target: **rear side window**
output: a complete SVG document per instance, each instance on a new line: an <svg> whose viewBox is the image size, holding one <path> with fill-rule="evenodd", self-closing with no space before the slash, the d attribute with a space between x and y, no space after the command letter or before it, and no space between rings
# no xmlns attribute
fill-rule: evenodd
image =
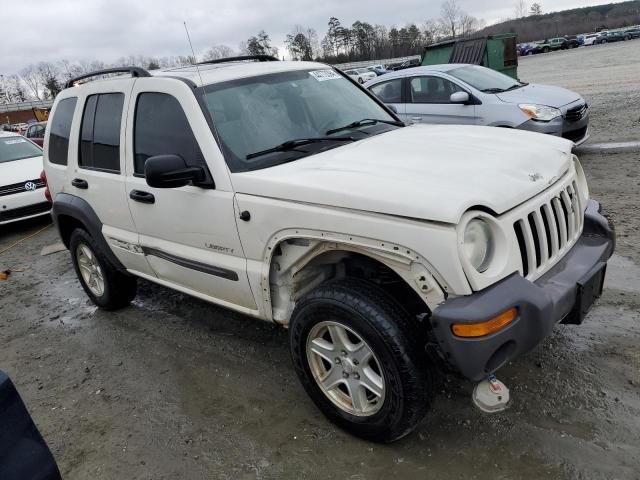
<svg viewBox="0 0 640 480"><path fill-rule="evenodd" d="M77 100L75 96L60 101L56 108L55 113L51 121L48 151L48 158L51 163L62 165L67 165L67 161L70 131Z"/></svg>
<svg viewBox="0 0 640 480"><path fill-rule="evenodd" d="M124 100L124 93L109 93L89 96L86 102L82 120L78 163L80 167L116 173L120 173L120 135L122 115Z"/></svg>
<svg viewBox="0 0 640 480"><path fill-rule="evenodd" d="M134 130L134 171L136 175L144 175L144 163L149 157L157 155L172 154L178 155L184 159L189 166L205 166L205 161L185 114L177 99L170 95L161 93L150 92L140 94L137 101Z"/></svg>

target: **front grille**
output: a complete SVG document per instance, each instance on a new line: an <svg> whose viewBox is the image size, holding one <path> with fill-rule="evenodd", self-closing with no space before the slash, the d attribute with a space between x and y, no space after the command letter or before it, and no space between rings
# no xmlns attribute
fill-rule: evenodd
<svg viewBox="0 0 640 480"><path fill-rule="evenodd" d="M588 106L585 102L585 104L574 107L568 109L564 116L565 120L569 122L576 122L580 120L585 116L588 111Z"/></svg>
<svg viewBox="0 0 640 480"><path fill-rule="evenodd" d="M587 126L584 127L579 129L563 132L562 137L575 142L580 140L584 138L587 132Z"/></svg>
<svg viewBox="0 0 640 480"><path fill-rule="evenodd" d="M29 183L35 184L36 189L45 187L45 184L39 179L34 180L30 180L10 185L0 186L0 196L10 195L27 191L26 185Z"/></svg>
<svg viewBox="0 0 640 480"><path fill-rule="evenodd" d="M52 205L50 202L43 202L31 205L23 207L10 210L0 210L0 222L26 217L49 211Z"/></svg>
<svg viewBox="0 0 640 480"><path fill-rule="evenodd" d="M576 181L568 185L549 201L539 206L514 223L514 228L520 249L522 264L522 274L525 278L532 279L545 270L565 253L575 242L581 233L583 224L583 213L580 208Z"/></svg>

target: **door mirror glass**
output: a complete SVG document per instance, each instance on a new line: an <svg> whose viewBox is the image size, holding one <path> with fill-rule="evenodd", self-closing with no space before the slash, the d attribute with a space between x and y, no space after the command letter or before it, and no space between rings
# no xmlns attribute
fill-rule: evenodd
<svg viewBox="0 0 640 480"><path fill-rule="evenodd" d="M450 102L453 103L467 103L470 101L470 97L468 93L466 92L456 92L450 95Z"/></svg>
<svg viewBox="0 0 640 480"><path fill-rule="evenodd" d="M149 186L156 188L176 188L188 185L192 182L201 182L205 180L205 173L203 168L199 167L189 167L183 158L178 155L157 155L148 158L144 165L144 172L146 181Z"/></svg>

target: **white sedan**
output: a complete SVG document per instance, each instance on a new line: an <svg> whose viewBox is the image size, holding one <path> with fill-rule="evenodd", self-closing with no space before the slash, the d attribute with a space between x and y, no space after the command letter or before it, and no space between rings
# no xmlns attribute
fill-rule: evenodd
<svg viewBox="0 0 640 480"><path fill-rule="evenodd" d="M358 83L363 84L377 77L376 73L365 68L360 68L356 69L351 69L344 72L346 74L358 82Z"/></svg>
<svg viewBox="0 0 640 480"><path fill-rule="evenodd" d="M36 144L13 132L0 132L0 225L38 216L48 214L51 208L51 204L45 196L45 183L40 177L43 167L42 150Z"/></svg>

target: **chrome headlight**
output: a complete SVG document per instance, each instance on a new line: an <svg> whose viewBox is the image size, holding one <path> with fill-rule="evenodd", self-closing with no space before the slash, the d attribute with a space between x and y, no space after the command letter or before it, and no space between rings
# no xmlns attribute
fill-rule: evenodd
<svg viewBox="0 0 640 480"><path fill-rule="evenodd" d="M476 217L468 222L464 232L463 246L463 251L471 266L481 273L488 269L493 253L495 243L490 225L482 218Z"/></svg>
<svg viewBox="0 0 640 480"><path fill-rule="evenodd" d="M519 104L518 107L530 118L534 120L539 121L547 122L561 116L561 111L556 108L548 106L535 104Z"/></svg>

